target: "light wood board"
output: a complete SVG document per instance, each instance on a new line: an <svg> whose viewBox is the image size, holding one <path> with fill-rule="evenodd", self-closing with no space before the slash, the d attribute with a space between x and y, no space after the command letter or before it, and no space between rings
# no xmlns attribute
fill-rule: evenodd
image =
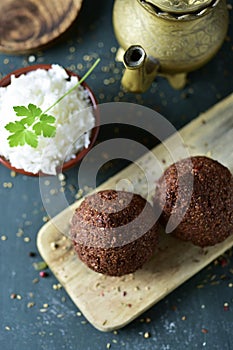
<svg viewBox="0 0 233 350"><path fill-rule="evenodd" d="M102 331L109 331L120 328L127 324L164 297L223 253L233 245L233 235L222 243L207 249L201 249L187 242L183 242L163 233L160 239L160 247L151 260L135 273L120 277L108 277L94 272L87 268L78 258L74 252L70 240L60 232L68 234L70 219L75 209L81 202L77 201L43 226L38 234L38 248L42 256L74 302L93 326ZM182 129L180 133L188 147L191 155L208 155L219 161L233 171L233 95L230 96L193 121ZM116 184L122 179L133 181L139 193L144 196L144 187L139 178L138 167L132 164L96 189L116 188ZM160 144L152 150L158 159L165 159L164 168L168 166L170 160L166 158L167 154ZM153 160L150 155L146 154L139 161L143 165L149 167L152 177L157 175L153 172ZM53 241L59 245L55 251L52 247Z"/></svg>
<svg viewBox="0 0 233 350"><path fill-rule="evenodd" d="M82 0L2 0L0 3L0 51L12 54L21 54L35 51L57 38L67 30L76 18L81 7Z"/></svg>

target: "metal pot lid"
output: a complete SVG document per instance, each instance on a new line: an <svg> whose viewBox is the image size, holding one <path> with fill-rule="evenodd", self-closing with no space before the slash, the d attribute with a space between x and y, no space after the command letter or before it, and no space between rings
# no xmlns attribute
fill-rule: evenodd
<svg viewBox="0 0 233 350"><path fill-rule="evenodd" d="M145 6L153 7L161 9L163 11L170 13L179 13L177 14L184 13L188 13L198 11L208 6L213 0L140 0L141 4Z"/></svg>

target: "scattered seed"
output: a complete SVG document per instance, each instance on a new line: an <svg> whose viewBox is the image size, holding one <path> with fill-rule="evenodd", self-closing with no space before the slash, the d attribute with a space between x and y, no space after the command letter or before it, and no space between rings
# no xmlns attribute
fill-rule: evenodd
<svg viewBox="0 0 233 350"><path fill-rule="evenodd" d="M208 333L208 330L204 328L202 328L201 332L205 334Z"/></svg>
<svg viewBox="0 0 233 350"><path fill-rule="evenodd" d="M54 250L58 249L59 245L55 242L51 242L51 244L50 245L52 250Z"/></svg>
<svg viewBox="0 0 233 350"><path fill-rule="evenodd" d="M62 288L62 286L59 282L58 284L53 284L53 288L54 290L58 290Z"/></svg>
<svg viewBox="0 0 233 350"><path fill-rule="evenodd" d="M32 224L32 222L28 220L26 221L25 222L25 226L31 226Z"/></svg>
<svg viewBox="0 0 233 350"><path fill-rule="evenodd" d="M30 55L28 58L28 62L31 63L35 62L36 61L36 57L34 55Z"/></svg>
<svg viewBox="0 0 233 350"><path fill-rule="evenodd" d="M58 193L58 190L56 189L51 189L49 192L51 196L52 194L52 196Z"/></svg>
<svg viewBox="0 0 233 350"><path fill-rule="evenodd" d="M80 316L81 318L82 314L81 312L77 312L76 314L79 318Z"/></svg>
<svg viewBox="0 0 233 350"><path fill-rule="evenodd" d="M17 233L16 234L17 237L22 237L24 233L24 231L23 230L19 228Z"/></svg>
<svg viewBox="0 0 233 350"><path fill-rule="evenodd" d="M6 241L7 240L7 236L6 235L2 235L1 238L2 241Z"/></svg>
<svg viewBox="0 0 233 350"><path fill-rule="evenodd" d="M186 320L186 316L182 316L181 320L182 318L182 321L184 321Z"/></svg>
<svg viewBox="0 0 233 350"><path fill-rule="evenodd" d="M74 53L75 51L76 50L74 46L71 46L69 49L70 53Z"/></svg>
<svg viewBox="0 0 233 350"><path fill-rule="evenodd" d="M42 308L41 307L40 312L43 313L47 312L47 309L46 308Z"/></svg>
<svg viewBox="0 0 233 350"><path fill-rule="evenodd" d="M220 284L220 281L214 281L209 284L213 285L217 285Z"/></svg>
<svg viewBox="0 0 233 350"><path fill-rule="evenodd" d="M80 70L84 69L83 68L83 64L79 63L78 65L77 63L77 68Z"/></svg>
<svg viewBox="0 0 233 350"><path fill-rule="evenodd" d="M107 343L106 348L109 349L111 348L111 343Z"/></svg>
<svg viewBox="0 0 233 350"><path fill-rule="evenodd" d="M149 332L145 332L144 335L145 340L146 339L150 338L150 336L151 336Z"/></svg>
<svg viewBox="0 0 233 350"><path fill-rule="evenodd" d="M58 176L59 181L64 181L66 177L65 176L63 173L59 173Z"/></svg>
<svg viewBox="0 0 233 350"><path fill-rule="evenodd" d="M17 294L16 298L19 300L23 299L22 298L22 296L18 294Z"/></svg>
<svg viewBox="0 0 233 350"><path fill-rule="evenodd" d="M48 222L49 221L49 217L48 216L44 216L42 220L44 221L42 222Z"/></svg>
<svg viewBox="0 0 233 350"><path fill-rule="evenodd" d="M17 294L13 293L10 295L11 300L12 299L16 299L17 298Z"/></svg>
<svg viewBox="0 0 233 350"><path fill-rule="evenodd" d="M36 304L33 302L28 302L27 307L30 308L34 306Z"/></svg>
<svg viewBox="0 0 233 350"><path fill-rule="evenodd" d="M224 274L220 276L220 279L224 280L227 279L227 275L225 274Z"/></svg>
<svg viewBox="0 0 233 350"><path fill-rule="evenodd" d="M8 332L9 331L12 329L8 326L5 326L5 328Z"/></svg>
<svg viewBox="0 0 233 350"><path fill-rule="evenodd" d="M29 243L31 239L29 238L31 237L24 237L24 242L28 243L28 241Z"/></svg>
<svg viewBox="0 0 233 350"><path fill-rule="evenodd" d="M4 182L3 185L4 188L12 188L13 186L14 185L10 182Z"/></svg>
<svg viewBox="0 0 233 350"><path fill-rule="evenodd" d="M212 282L216 277L216 275L212 275L210 279Z"/></svg>
<svg viewBox="0 0 233 350"><path fill-rule="evenodd" d="M39 280L40 279L36 278L34 279L33 279L32 283L35 284L39 282Z"/></svg>

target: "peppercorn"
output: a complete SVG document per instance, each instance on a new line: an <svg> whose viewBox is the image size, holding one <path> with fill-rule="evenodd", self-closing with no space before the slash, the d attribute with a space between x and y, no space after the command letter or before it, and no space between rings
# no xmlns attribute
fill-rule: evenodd
<svg viewBox="0 0 233 350"><path fill-rule="evenodd" d="M44 278L48 276L48 274L44 271L40 271L39 273L40 277Z"/></svg>

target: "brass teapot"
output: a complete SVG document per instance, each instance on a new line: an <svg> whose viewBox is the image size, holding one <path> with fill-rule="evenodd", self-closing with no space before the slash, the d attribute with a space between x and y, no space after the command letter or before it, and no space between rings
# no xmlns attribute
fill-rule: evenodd
<svg viewBox="0 0 233 350"><path fill-rule="evenodd" d="M147 90L155 78L157 74L165 76L173 87L178 89L185 87L186 81L187 73L191 71L199 68L210 60L217 52L220 48L225 38L228 28L229 17L225 0L115 0L113 11L113 25L116 37L120 45L116 59L123 61L126 69L122 79L122 84L126 90L133 92L143 92Z"/></svg>

